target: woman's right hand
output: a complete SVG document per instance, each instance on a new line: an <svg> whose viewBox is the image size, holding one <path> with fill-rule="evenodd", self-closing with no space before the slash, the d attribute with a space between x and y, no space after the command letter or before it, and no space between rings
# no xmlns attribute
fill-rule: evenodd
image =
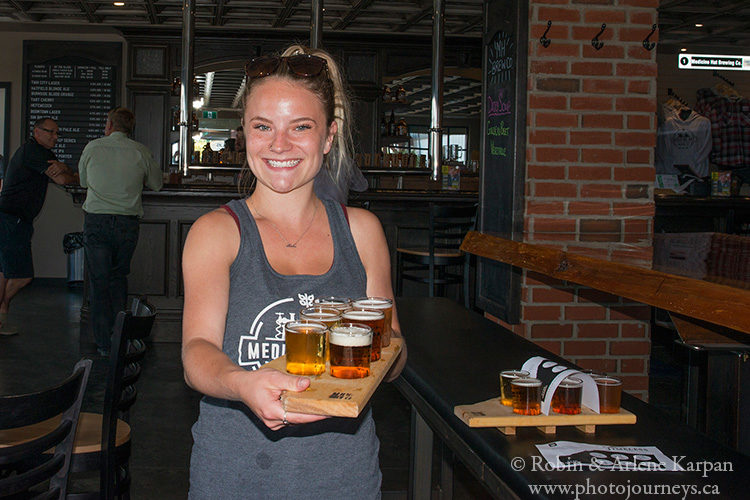
<svg viewBox="0 0 750 500"><path fill-rule="evenodd" d="M285 412L281 398L284 391L302 392L310 386L310 379L306 377L289 375L270 368L263 368L256 371L244 371L237 374L240 379L235 382L241 401L249 407L263 422L268 428L275 431L285 427L284 420L290 425L314 422L328 418L324 416L289 412Z"/></svg>

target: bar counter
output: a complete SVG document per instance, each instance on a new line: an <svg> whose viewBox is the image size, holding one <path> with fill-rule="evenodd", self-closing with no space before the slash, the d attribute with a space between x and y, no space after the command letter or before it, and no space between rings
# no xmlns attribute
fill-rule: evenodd
<svg viewBox="0 0 750 500"><path fill-rule="evenodd" d="M636 494L636 488L657 487L669 488L667 497L692 498L698 496L720 498L746 498L750 483L746 472L750 466L750 458L726 447L683 425L670 421L661 411L638 399L623 393L622 406L638 417L635 425L598 426L595 434L585 434L572 427L558 427L556 435L544 435L535 428L519 428L515 436L507 436L493 428L470 428L454 415L454 406L477 403L499 395L499 371L518 367L529 357L540 355L556 361L560 358L452 301L442 298L399 298L397 302L399 320L408 346L408 362L396 386L412 405L412 464L410 476L412 499L430 498L433 432L439 436L495 498L654 498L655 494ZM550 471L535 445L554 441L571 441L617 446L656 446L669 458L676 457L687 471ZM572 485L569 493L560 490L532 493L532 485ZM689 467L721 467L731 466L732 471L688 471ZM587 488L576 497L575 487ZM451 470L443 468L449 478Z"/></svg>
<svg viewBox="0 0 750 500"><path fill-rule="evenodd" d="M668 195L658 194L654 196L655 208L655 223L654 232L716 232L736 234L748 234L750 231L747 226L750 221L750 197L741 196L723 197L699 197L683 195Z"/></svg>
<svg viewBox="0 0 750 500"><path fill-rule="evenodd" d="M184 183L180 184L166 184L160 192L144 191L143 196L144 215L141 221L139 242L132 261L129 279L129 294L134 295L147 295L158 310L157 322L152 332L152 339L156 341L179 342L181 335L181 321L183 298L183 288L181 268L181 255L183 246L192 223L202 215L232 200L242 197L235 185ZM365 207L375 213L381 220L391 252L391 259L394 263L396 245L418 245L426 236L429 203L477 203L477 191L371 189L361 193L351 193L349 205ZM86 190L78 186L65 186L66 191L72 195L74 204L79 205L84 202ZM88 307L84 299L81 313L83 322L88 319Z"/></svg>

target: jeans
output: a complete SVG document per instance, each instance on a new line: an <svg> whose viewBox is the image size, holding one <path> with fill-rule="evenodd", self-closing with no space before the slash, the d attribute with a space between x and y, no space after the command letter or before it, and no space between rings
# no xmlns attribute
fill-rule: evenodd
<svg viewBox="0 0 750 500"><path fill-rule="evenodd" d="M127 277L130 271L130 263L137 244L139 232L139 223L136 216L101 214L85 214L83 243L85 250L85 264L88 275L90 315L95 342L99 348L109 350L111 345L111 335L116 315L120 310L125 310L127 298Z"/></svg>

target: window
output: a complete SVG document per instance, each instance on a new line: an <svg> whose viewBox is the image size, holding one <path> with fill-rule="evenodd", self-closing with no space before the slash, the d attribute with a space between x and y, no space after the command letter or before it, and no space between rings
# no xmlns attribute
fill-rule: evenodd
<svg viewBox="0 0 750 500"><path fill-rule="evenodd" d="M468 127L444 127L442 136L443 158L448 159L447 153L451 146L456 147L457 156L456 160L466 165L468 159L467 155L468 141ZM411 148L413 154L429 156L429 128L425 126L410 126Z"/></svg>

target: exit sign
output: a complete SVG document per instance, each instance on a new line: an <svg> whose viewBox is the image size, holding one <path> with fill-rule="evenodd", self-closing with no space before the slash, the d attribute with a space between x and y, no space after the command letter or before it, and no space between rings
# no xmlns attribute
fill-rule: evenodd
<svg viewBox="0 0 750 500"><path fill-rule="evenodd" d="M217 117L217 112L215 111L202 111L202 117L205 118L212 119L216 119Z"/></svg>

